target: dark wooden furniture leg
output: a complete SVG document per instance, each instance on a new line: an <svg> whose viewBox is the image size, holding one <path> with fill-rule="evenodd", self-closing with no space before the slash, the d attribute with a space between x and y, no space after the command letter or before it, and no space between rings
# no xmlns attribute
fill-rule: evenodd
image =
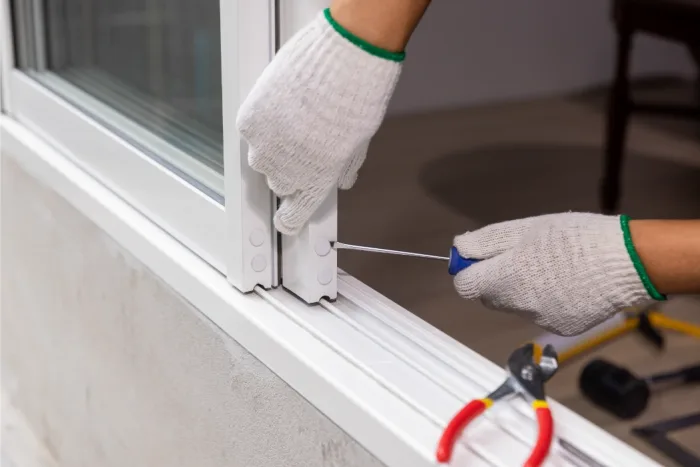
<svg viewBox="0 0 700 467"><path fill-rule="evenodd" d="M696 45L694 46L690 46L689 50L695 62L697 71L696 72L696 78L695 82L696 92L696 98L698 107L700 108L700 45ZM700 110L698 110L699 115L700 114Z"/></svg>
<svg viewBox="0 0 700 467"><path fill-rule="evenodd" d="M631 105L629 93L629 79L628 75L632 43L632 31L618 29L618 44L614 82L609 97L604 162L604 173L601 188L601 208L604 213L611 214L617 210L620 195L621 175L624 155L626 131Z"/></svg>

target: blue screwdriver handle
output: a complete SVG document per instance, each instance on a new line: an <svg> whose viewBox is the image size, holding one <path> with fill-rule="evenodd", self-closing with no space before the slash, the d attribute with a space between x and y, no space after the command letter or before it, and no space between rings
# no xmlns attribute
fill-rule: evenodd
<svg viewBox="0 0 700 467"><path fill-rule="evenodd" d="M450 275L454 276L463 270L467 268L480 261L481 260L465 258L460 255L456 247L453 246L450 251L448 267L448 271Z"/></svg>

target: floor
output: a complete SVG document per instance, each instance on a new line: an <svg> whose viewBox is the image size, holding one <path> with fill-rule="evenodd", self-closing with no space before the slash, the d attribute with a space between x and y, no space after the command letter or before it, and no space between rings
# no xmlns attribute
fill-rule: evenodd
<svg viewBox="0 0 700 467"><path fill-rule="evenodd" d="M455 234L493 222L551 212L574 210L598 211L597 188L600 171L605 89L570 96L388 119L373 142L367 162L354 189L340 196L340 231L344 242L445 255ZM465 302L457 296L442 264L404 258L340 251L341 267L468 346L500 364L514 347L538 335L542 331L514 316L486 310L479 303ZM622 211L636 218L700 218L700 124L634 117L628 141L628 154ZM621 422L591 405L580 394L577 387L579 371L594 356L601 356L642 375L698 361L700 342L684 336L667 333L667 348L661 352L633 333L565 366L548 386L549 394L667 466L670 461L630 434L630 428L697 410L700 386L671 389L656 395L647 411L634 422ZM634 92L642 97L690 101L693 87L675 80L657 79L639 83ZM700 323L700 296L671 299L662 309L670 315ZM698 442L700 429L685 431L677 440Z"/></svg>

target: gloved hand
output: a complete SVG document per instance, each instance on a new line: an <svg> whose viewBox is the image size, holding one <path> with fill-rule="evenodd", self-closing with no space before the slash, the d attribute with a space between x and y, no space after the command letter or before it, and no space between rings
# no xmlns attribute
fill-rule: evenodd
<svg viewBox="0 0 700 467"><path fill-rule="evenodd" d="M644 305L656 300L666 299L653 286L633 246L627 217L582 213L564 213L528 218L495 224L455 237L454 245L463 257L483 260L462 271L454 279L455 288L464 299L479 299L488 308L515 313L554 333L566 336L580 334L627 307Z"/></svg>
<svg viewBox="0 0 700 467"><path fill-rule="evenodd" d="M298 233L334 188L348 189L354 184L359 169L365 160L368 144L380 126L401 71L403 53L391 53L372 46L353 36L334 21L327 9L285 44L265 70L240 108L237 119L238 130L249 145L249 164L255 170L265 175L270 189L284 199L273 221L281 233L292 235Z"/></svg>

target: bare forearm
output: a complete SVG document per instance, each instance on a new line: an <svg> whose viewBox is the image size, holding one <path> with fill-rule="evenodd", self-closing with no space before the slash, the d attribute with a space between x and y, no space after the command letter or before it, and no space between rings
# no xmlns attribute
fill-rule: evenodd
<svg viewBox="0 0 700 467"><path fill-rule="evenodd" d="M667 294L691 294L700 293L700 220L635 220L630 222L630 231L634 245L651 280L660 293Z"/></svg>
<svg viewBox="0 0 700 467"><path fill-rule="evenodd" d="M375 46L394 52L403 52L413 32L420 21L431 0L333 0L331 7L331 14L338 23L350 32Z"/></svg>

